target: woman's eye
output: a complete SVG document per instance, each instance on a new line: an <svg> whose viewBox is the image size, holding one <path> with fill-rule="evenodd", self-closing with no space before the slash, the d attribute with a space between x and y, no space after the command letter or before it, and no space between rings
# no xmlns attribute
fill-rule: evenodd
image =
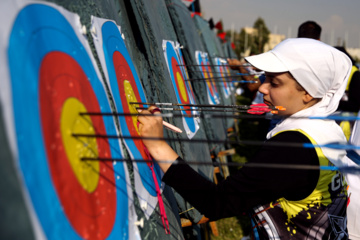
<svg viewBox="0 0 360 240"><path fill-rule="evenodd" d="M270 85L273 87L275 87L279 85L273 81L270 81Z"/></svg>

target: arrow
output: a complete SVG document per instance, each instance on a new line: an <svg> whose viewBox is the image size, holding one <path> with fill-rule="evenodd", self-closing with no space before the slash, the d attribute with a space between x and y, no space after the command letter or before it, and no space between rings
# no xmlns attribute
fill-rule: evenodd
<svg viewBox="0 0 360 240"><path fill-rule="evenodd" d="M221 108L229 108L242 109L261 108L265 109L278 110L282 111L287 109L281 106L270 106L263 104L243 105L221 105L201 104L189 104L169 103L160 103L152 102L154 103L148 102L129 102L130 104L147 105L166 106L175 106L194 107L202 107Z"/></svg>
<svg viewBox="0 0 360 240"><path fill-rule="evenodd" d="M243 113L258 114L262 114L267 112L271 112L273 114L278 114L278 110L271 110L267 108L259 109L260 110L250 109L247 110L243 109L235 109L231 110L223 109L193 109L175 108L159 108L159 110L164 111L187 111L191 110L201 112L234 112ZM135 109L144 110L148 109L149 108L138 107Z"/></svg>
<svg viewBox="0 0 360 240"><path fill-rule="evenodd" d="M209 162L193 161L185 160L176 162L176 164L203 165L214 166L214 167L218 166L241 167L260 168L283 169L289 169L312 170L336 171L338 171L345 173L360 173L360 167L347 167L325 166L304 165L294 164L282 164L260 163L245 163L229 162L225 163L221 162ZM143 159L132 159L110 158L88 157L84 157L80 159L83 161L100 161L123 162L129 162L144 163L153 162L153 160ZM173 163L173 161L167 160L158 160L155 162L164 163Z"/></svg>
<svg viewBox="0 0 360 240"><path fill-rule="evenodd" d="M246 140L237 140L237 141L225 139L220 140L198 139L189 139L185 138L181 139L177 138L158 138L152 137L130 136L115 135L95 134L89 134L73 133L72 136L77 138L82 137L93 138L128 139L143 140L143 139L147 140L151 140L158 141L158 140L186 142L199 143L217 143L238 145L239 144L247 145L260 146L264 144L264 141ZM355 150L359 150L360 146L354 145L353 144L337 142L325 144L298 143L278 142L267 142L266 144L269 146L275 146L305 148L326 148L348 150L352 149Z"/></svg>
<svg viewBox="0 0 360 240"><path fill-rule="evenodd" d="M206 67L208 66L210 67L215 66L213 67L217 66L221 66L226 67L226 66L231 67L229 66L240 67L248 67L252 65L246 63L246 64L237 65L221 64L217 65L217 64L191 64L187 65L185 64L183 65L179 64L176 66L195 66L197 67L202 66Z"/></svg>
<svg viewBox="0 0 360 240"><path fill-rule="evenodd" d="M188 81L209 80L223 78L237 78L243 76L253 76L257 74L239 74L237 75L231 75L221 76L206 78L202 78L188 79L184 79Z"/></svg>

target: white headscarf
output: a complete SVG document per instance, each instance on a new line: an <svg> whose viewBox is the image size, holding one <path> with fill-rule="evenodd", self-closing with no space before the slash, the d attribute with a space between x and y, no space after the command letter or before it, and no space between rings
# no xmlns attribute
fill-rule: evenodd
<svg viewBox="0 0 360 240"><path fill-rule="evenodd" d="M335 112L338 106L340 100L344 93L351 69L352 64L349 58L342 52L320 41L306 38L297 38L284 40L272 50L262 54L245 58L247 61L257 68L267 72L285 72L289 71L301 86L314 98L320 98L322 100L309 108L302 110L292 115L293 118L288 118L279 123L275 128L268 133L267 138L273 137L276 133L287 130L292 130L301 129L313 138L319 145L336 142L346 142L346 139L340 127L334 121L324 120L313 120L305 118L294 118L297 117L322 116L327 116ZM322 150L325 156L337 166L348 165L342 161L343 157L346 153L344 150L338 150L324 147Z"/></svg>

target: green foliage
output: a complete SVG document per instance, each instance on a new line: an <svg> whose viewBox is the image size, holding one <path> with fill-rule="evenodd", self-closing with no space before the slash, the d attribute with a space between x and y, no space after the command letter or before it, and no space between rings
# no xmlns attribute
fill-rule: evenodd
<svg viewBox="0 0 360 240"><path fill-rule="evenodd" d="M219 236L217 236L211 235L211 239L214 240L228 240L241 239L244 235L243 228L242 230L241 223L238 218L234 217L231 218L227 218L216 221L217 226L219 234Z"/></svg>
<svg viewBox="0 0 360 240"><path fill-rule="evenodd" d="M250 218L246 215L245 214L240 216L228 218L221 219L217 221L216 222L217 227L219 235L220 236L215 236L211 233L211 240L229 240L240 239L244 237L245 236L249 236L251 232L251 223Z"/></svg>
<svg viewBox="0 0 360 240"><path fill-rule="evenodd" d="M244 29L241 29L240 35L239 33L237 36L237 44L235 44L236 48L235 47L235 51L239 56L243 53L246 52L249 47L253 45L254 39L254 37L253 36L246 33Z"/></svg>
<svg viewBox="0 0 360 240"><path fill-rule="evenodd" d="M240 32L235 32L234 35L235 53L239 56L239 58L244 55L244 53L250 49L250 54L257 54L262 53L264 49L264 45L269 41L269 38L270 32L266 25L264 20L262 18L258 18L254 23L253 28L255 29L254 33L250 34L246 33L244 28L241 29ZM227 31L227 36L231 36L231 31Z"/></svg>
<svg viewBox="0 0 360 240"><path fill-rule="evenodd" d="M360 57L359 59L356 55L354 58L354 61L359 64L360 62Z"/></svg>
<svg viewBox="0 0 360 240"><path fill-rule="evenodd" d="M253 26L253 28L257 30L257 34L254 36L254 40L252 45L251 48L251 53L256 54L262 53L264 49L264 45L269 41L269 36L270 32L266 25L264 20L262 18L258 18L255 22Z"/></svg>

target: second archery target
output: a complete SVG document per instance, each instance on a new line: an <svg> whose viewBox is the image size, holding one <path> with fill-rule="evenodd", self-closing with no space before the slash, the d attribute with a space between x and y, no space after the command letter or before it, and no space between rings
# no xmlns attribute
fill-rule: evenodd
<svg viewBox="0 0 360 240"><path fill-rule="evenodd" d="M93 22L92 31L95 41L95 46L104 70L115 104L116 108L119 113L130 113L134 114L138 113L136 107L144 107L140 104L132 104L132 102L146 102L146 97L139 78L126 47L119 28L114 22L104 19L93 17L91 22ZM156 186L156 181L159 185L161 182L161 172L159 166L143 162L137 162L134 166L135 188L141 204L144 204L150 207L145 209L146 216L149 217L154 210L158 201L156 189L161 186ZM141 159L148 160L151 158L146 154L142 140L125 139L124 142L132 159L141 160ZM119 116L121 135L128 136L139 137L136 116ZM153 171L155 171L156 179L153 178Z"/></svg>

